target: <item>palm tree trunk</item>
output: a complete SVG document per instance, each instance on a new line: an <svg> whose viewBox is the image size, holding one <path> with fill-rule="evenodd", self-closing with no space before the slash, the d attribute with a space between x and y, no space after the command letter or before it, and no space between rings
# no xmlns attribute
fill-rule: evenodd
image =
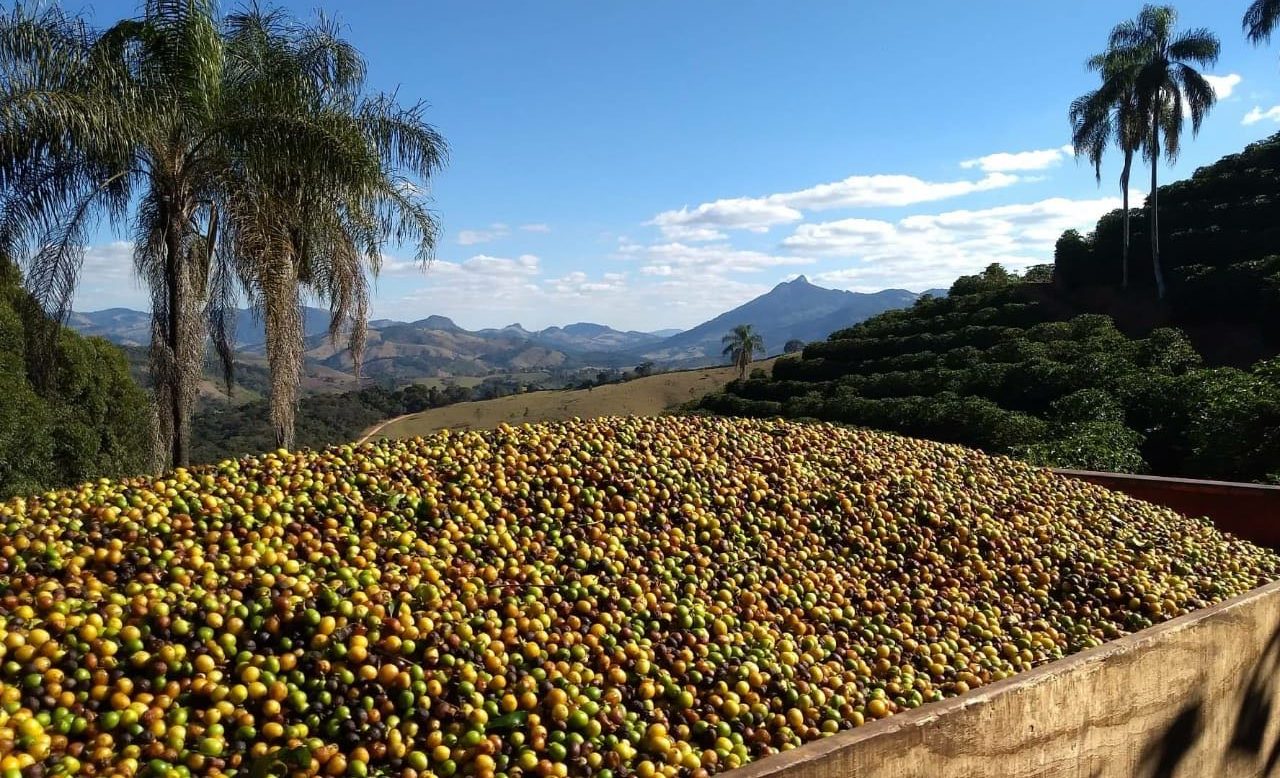
<svg viewBox="0 0 1280 778"><path fill-rule="evenodd" d="M185 467L189 462L188 443L189 432L186 415L186 385L185 374L189 368L183 364L183 328L184 307L190 304L189 279L185 268L181 267L181 228L176 219L170 219L165 233L165 279L168 297L167 320L165 325L169 364L166 371L169 384L167 394L169 422L171 467Z"/></svg>
<svg viewBox="0 0 1280 778"><path fill-rule="evenodd" d="M168 342L168 316L158 317L153 314L150 350L150 367L153 380L152 403L152 471L161 472L169 467L172 455L173 425L173 407L171 396L173 392L171 348ZM167 287L162 292L166 301L169 297Z"/></svg>
<svg viewBox="0 0 1280 778"><path fill-rule="evenodd" d="M298 296L298 279L295 265L290 255L268 262L263 271L262 284L266 346L270 376L270 415L277 447L290 448L294 445L295 422L302 357L302 314Z"/></svg>
<svg viewBox="0 0 1280 778"><path fill-rule="evenodd" d="M1158 299L1164 300L1165 295L1165 283L1160 258L1159 237L1158 202L1158 167L1160 150L1159 127L1159 116L1158 111L1153 119L1152 142L1152 158L1150 208L1151 240L1153 269L1157 290Z"/></svg>
<svg viewBox="0 0 1280 778"><path fill-rule="evenodd" d="M1130 179L1133 156L1132 150L1126 150L1121 180L1123 203L1123 236L1122 259L1122 288L1127 290L1129 285L1130 218L1131 220L1129 199Z"/></svg>

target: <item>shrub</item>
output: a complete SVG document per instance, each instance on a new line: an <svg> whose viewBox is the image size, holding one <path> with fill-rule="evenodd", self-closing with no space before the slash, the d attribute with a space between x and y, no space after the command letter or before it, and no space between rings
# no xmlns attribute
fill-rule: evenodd
<svg viewBox="0 0 1280 778"><path fill-rule="evenodd" d="M1087 388L1073 392L1058 399L1050 405L1050 419L1056 423L1064 425L1071 425L1079 423L1100 422L1123 424L1125 416L1123 407L1115 397L1100 388Z"/></svg>
<svg viewBox="0 0 1280 778"><path fill-rule="evenodd" d="M1115 421L1094 421L1070 425L1053 439L1031 445L1018 453L1030 462L1046 466L1099 471L1137 473L1147 472L1147 465L1141 453L1142 435Z"/></svg>

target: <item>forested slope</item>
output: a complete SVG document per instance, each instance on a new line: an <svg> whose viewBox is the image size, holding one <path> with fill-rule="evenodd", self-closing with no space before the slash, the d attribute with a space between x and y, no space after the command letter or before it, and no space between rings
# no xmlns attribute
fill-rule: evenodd
<svg viewBox="0 0 1280 778"><path fill-rule="evenodd" d="M150 447L150 419L146 395L130 376L126 360L119 349L103 339L82 337L65 328L57 328L55 351L50 359L39 360L36 354L44 352L51 323L21 286L19 274L11 264L0 258L0 497L31 492L104 476L135 474L145 471Z"/></svg>

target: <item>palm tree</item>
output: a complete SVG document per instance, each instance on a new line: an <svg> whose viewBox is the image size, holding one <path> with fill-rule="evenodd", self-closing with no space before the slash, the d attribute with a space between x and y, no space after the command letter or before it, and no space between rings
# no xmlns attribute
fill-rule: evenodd
<svg viewBox="0 0 1280 778"><path fill-rule="evenodd" d="M437 134L420 121L421 106L403 110L383 95L362 99L364 63L327 23L306 28L278 14L251 10L218 23L213 0L146 0L140 16L99 32L52 7L33 11L19 4L0 21L0 249L28 259L26 283L50 312L64 318L74 290L86 239L99 219L133 223L135 270L152 291L151 359L160 459L179 467L187 462L188 431L207 338L211 337L230 379L231 308L240 290L265 312L273 374L273 416L279 440L290 440L300 354L299 287L306 287L331 303L333 332L346 325L357 356L363 339L365 270L376 268L384 238L417 239L419 258L429 257L436 224L407 183L390 172L397 163L418 174L435 170L443 150Z"/></svg>
<svg viewBox="0 0 1280 778"><path fill-rule="evenodd" d="M764 344L762 336L756 332L751 324L742 324L734 327L731 332L722 338L722 342L725 346L723 354L731 357L732 363L738 370L739 378L745 378L747 370L755 354L764 352Z"/></svg>
<svg viewBox="0 0 1280 778"><path fill-rule="evenodd" d="M228 17L228 47L258 65L247 70L246 82L281 112L305 117L317 130L315 148L302 149L294 166L267 171L282 174L243 184L229 207L241 216L227 239L227 254L236 258L240 286L263 316L271 377L270 412L278 446L291 448L302 367L302 293L307 292L330 305L330 337L345 329L358 374L366 327L368 275L376 276L387 239L415 244L417 257L424 262L430 258L438 231L435 218L416 195L416 186L401 170L426 180L443 166L445 142L423 119L424 104L402 107L389 95L365 96L365 62L327 21L299 33L282 14L255 12ZM335 73L334 78L314 79L314 72Z"/></svg>
<svg viewBox="0 0 1280 778"><path fill-rule="evenodd" d="M1204 118L1216 100L1214 90L1195 66L1206 67L1217 62L1221 44L1211 31L1201 28L1180 32L1176 30L1177 13L1173 7L1146 5L1136 18L1116 26L1111 33L1108 56L1114 58L1115 69L1104 89L1117 94L1123 87L1119 82L1132 80L1136 89L1139 110L1144 117L1147 134L1144 151L1151 164L1150 222L1153 268L1159 297L1164 299L1166 287L1159 253L1158 170L1162 149L1167 160L1173 162L1178 156L1185 113L1189 111L1194 135L1198 133Z"/></svg>
<svg viewBox="0 0 1280 778"><path fill-rule="evenodd" d="M1142 147L1146 136L1144 115L1139 109L1135 84L1131 72L1114 53L1109 52L1089 58L1087 68L1101 74L1103 86L1072 101L1069 113L1072 129L1072 142L1076 157L1086 157L1094 167L1097 180L1101 184L1101 163L1106 150L1114 143L1123 153L1123 165L1120 180L1123 204L1122 287L1128 289L1131 210L1129 203L1130 180L1134 155Z"/></svg>
<svg viewBox="0 0 1280 778"><path fill-rule="evenodd" d="M1243 19L1243 26L1250 41L1257 46L1269 41L1272 34L1280 25L1280 0L1255 0L1248 9Z"/></svg>

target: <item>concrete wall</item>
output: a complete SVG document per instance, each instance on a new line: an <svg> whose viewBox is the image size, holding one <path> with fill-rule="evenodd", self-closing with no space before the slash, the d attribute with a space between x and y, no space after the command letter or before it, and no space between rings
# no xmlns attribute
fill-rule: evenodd
<svg viewBox="0 0 1280 778"><path fill-rule="evenodd" d="M1280 682L1280 583L1273 583L1243 596L943 702L927 705L751 764L732 772L733 778L947 778L1058 776L1066 778L1261 778L1280 761L1280 711L1275 710Z"/></svg>

